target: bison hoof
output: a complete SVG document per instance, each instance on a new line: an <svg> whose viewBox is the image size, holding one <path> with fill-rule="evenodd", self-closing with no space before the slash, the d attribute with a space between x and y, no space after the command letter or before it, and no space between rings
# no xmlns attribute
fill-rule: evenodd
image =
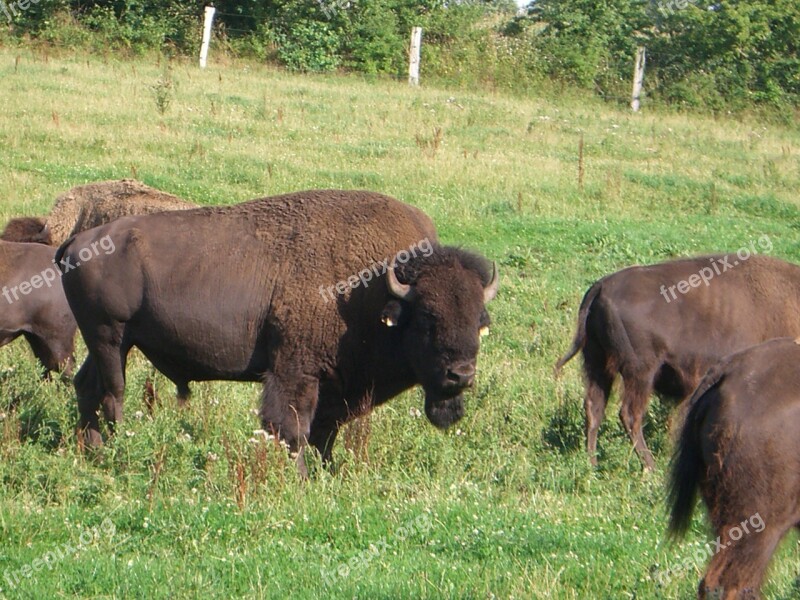
<svg viewBox="0 0 800 600"><path fill-rule="evenodd" d="M101 448L103 445L103 440L101 434L96 429L84 428L78 430L78 439L80 448Z"/></svg>

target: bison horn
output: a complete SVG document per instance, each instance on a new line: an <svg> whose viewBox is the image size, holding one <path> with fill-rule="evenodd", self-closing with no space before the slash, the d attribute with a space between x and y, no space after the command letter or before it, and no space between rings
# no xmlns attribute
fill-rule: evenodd
<svg viewBox="0 0 800 600"><path fill-rule="evenodd" d="M484 289L484 305L494 299L497 293L499 285L499 277L497 267L495 262L492 263L493 270L492 274L492 278L488 285Z"/></svg>
<svg viewBox="0 0 800 600"><path fill-rule="evenodd" d="M410 301L416 296L416 290L411 285L400 283L397 278L395 273L394 266L390 266L387 271L387 282L390 293L400 299Z"/></svg>

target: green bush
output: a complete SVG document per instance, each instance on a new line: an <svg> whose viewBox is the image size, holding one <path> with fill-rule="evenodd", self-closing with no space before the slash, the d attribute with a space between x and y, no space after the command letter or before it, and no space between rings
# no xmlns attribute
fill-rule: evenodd
<svg viewBox="0 0 800 600"><path fill-rule="evenodd" d="M348 16L348 20L343 41L346 40L344 50L346 57L345 65L355 70L372 74L379 73L400 74L406 65L406 40L401 31L399 15L392 9L389 0L372 0L355 6Z"/></svg>
<svg viewBox="0 0 800 600"><path fill-rule="evenodd" d="M312 20L302 20L296 22L290 33L282 33L278 35L278 56L282 63L291 70L307 72L321 72L334 70L339 64L340 58L338 53L339 45L339 37L326 23Z"/></svg>
<svg viewBox="0 0 800 600"><path fill-rule="evenodd" d="M92 11L83 19L83 23L94 33L93 42L101 48L116 49L124 49L130 51L134 54L140 54L146 50L162 48L171 30L168 23L153 17L137 13L126 13L125 18L119 19L111 8L97 8Z"/></svg>

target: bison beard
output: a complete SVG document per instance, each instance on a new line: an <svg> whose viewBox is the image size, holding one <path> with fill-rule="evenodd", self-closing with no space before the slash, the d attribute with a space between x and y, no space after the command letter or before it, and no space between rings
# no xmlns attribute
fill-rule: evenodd
<svg viewBox="0 0 800 600"><path fill-rule="evenodd" d="M461 394L448 398L443 399L432 393L426 391L425 404L425 412L428 419L433 425L440 429L446 429L461 419L464 414L463 395Z"/></svg>

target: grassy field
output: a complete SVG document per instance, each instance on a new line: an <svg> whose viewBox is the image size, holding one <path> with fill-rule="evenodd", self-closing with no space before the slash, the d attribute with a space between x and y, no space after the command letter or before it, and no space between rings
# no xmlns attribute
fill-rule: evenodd
<svg viewBox="0 0 800 600"><path fill-rule="evenodd" d="M79 454L73 429L77 418L73 390L62 382L40 382L31 352L21 340L0 351L0 598L686 598L692 595L705 561L694 557L710 536L703 509L698 510L689 538L675 546L665 542L664 478L671 451L670 407L653 401L646 434L659 466L645 475L619 424L613 400L600 439L600 467L591 470L583 450L582 388L577 359L556 382L551 367L570 342L581 295L596 278L625 266L709 251L734 251L767 234L773 255L800 262L800 130L751 120L624 112L585 98L523 99L354 78L292 76L250 63L215 64L201 73L193 62L119 62L0 49L0 218L45 214L58 194L77 184L129 176L202 204L224 204L306 188L366 188L392 194L431 214L445 242L477 249L501 265L501 292L490 306L494 326L482 349L477 386L468 396L466 417L451 432L438 432L419 415L423 398L419 389L400 396L344 432L335 451L337 470L300 483L287 456L255 433L258 386L232 383L196 384L189 408L178 411L169 381L156 377L162 404L149 416L142 398L143 383L153 370L139 354L129 364L124 427L96 458ZM800 598L800 547L793 533L776 554L765 596L773 599ZM578 151L583 138L583 175L579 182Z"/></svg>

